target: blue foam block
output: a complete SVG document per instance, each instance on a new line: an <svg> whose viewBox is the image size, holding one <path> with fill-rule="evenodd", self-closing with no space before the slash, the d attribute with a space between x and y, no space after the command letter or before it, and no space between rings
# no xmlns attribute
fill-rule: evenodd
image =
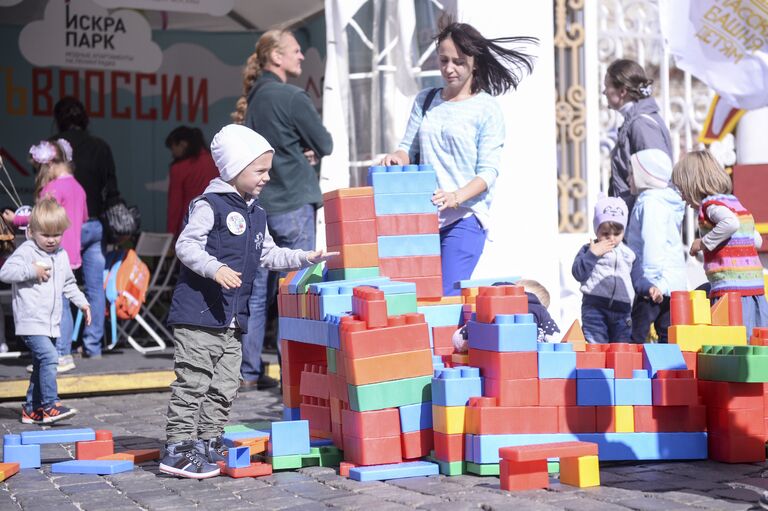
<svg viewBox="0 0 768 511"><path fill-rule="evenodd" d="M437 188L437 184L435 172L421 171L408 171L404 172L374 172L369 175L369 186L373 186L374 190L374 195L383 194L399 194L406 193L423 192L431 194Z"/></svg>
<svg viewBox="0 0 768 511"><path fill-rule="evenodd" d="M287 421L296 420L300 420L300 408L292 408L284 407L283 410L282 419Z"/></svg>
<svg viewBox="0 0 768 511"><path fill-rule="evenodd" d="M126 460L73 460L51 464L51 473L88 474L106 475L129 471L133 470L134 465L132 461Z"/></svg>
<svg viewBox="0 0 768 511"><path fill-rule="evenodd" d="M302 454L308 454L310 451L309 421L305 420L296 420L294 421L285 421L272 423L270 443L270 447L268 452L269 456L278 456Z"/></svg>
<svg viewBox="0 0 768 511"><path fill-rule="evenodd" d="M572 351L539 351L538 356L538 373L540 379L572 379L576 377L576 353ZM538 343L541 345L547 344L545 343Z"/></svg>
<svg viewBox="0 0 768 511"><path fill-rule="evenodd" d="M645 405L652 406L652 387L651 380L645 376L645 378L617 379L614 381L615 393L615 405ZM647 374L644 370L640 372Z"/></svg>
<svg viewBox="0 0 768 511"><path fill-rule="evenodd" d="M332 439L320 438L311 438L310 441L310 447L318 447L329 446L333 445L333 441Z"/></svg>
<svg viewBox="0 0 768 511"><path fill-rule="evenodd" d="M415 234L411 235L378 236L378 255L380 258L436 255L440 255L440 238L439 234Z"/></svg>
<svg viewBox="0 0 768 511"><path fill-rule="evenodd" d="M57 429L30 431L21 432L21 440L22 444L47 444L70 443L81 441L88 441L95 440L95 433L93 429L89 428L82 428L78 429Z"/></svg>
<svg viewBox="0 0 768 511"><path fill-rule="evenodd" d="M373 286L380 290L386 295L403 294L412 293L416 293L416 284L411 282L388 282L390 283L381 284Z"/></svg>
<svg viewBox="0 0 768 511"><path fill-rule="evenodd" d="M279 330L281 339L296 341L304 343L324 346L328 347L330 336L329 325L326 321L313 320L289 317L279 317Z"/></svg>
<svg viewBox="0 0 768 511"><path fill-rule="evenodd" d="M506 352L537 351L538 328L534 322L518 323L483 323L471 320L467 323L468 343L470 348L489 351ZM507 318L497 316L497 318L505 322ZM575 368L575 353L574 356L574 370Z"/></svg>
<svg viewBox="0 0 768 511"><path fill-rule="evenodd" d="M436 405L445 406L466 406L470 397L483 397L483 386L479 368L469 367L465 366L435 371L435 376L432 380L432 403Z"/></svg>
<svg viewBox="0 0 768 511"><path fill-rule="evenodd" d="M367 481L397 479L413 477L419 477L435 475L439 475L439 466L434 463L422 461L416 461L393 464L358 467L350 468L350 478L357 481Z"/></svg>
<svg viewBox="0 0 768 511"><path fill-rule="evenodd" d="M577 405L582 406L606 406L615 405L615 394L614 379L586 379L582 378L577 380Z"/></svg>
<svg viewBox="0 0 768 511"><path fill-rule="evenodd" d="M406 214L433 213L437 212L437 208L432 202L432 191L427 192L406 193L388 194L374 194L375 215Z"/></svg>
<svg viewBox="0 0 768 511"><path fill-rule="evenodd" d="M498 463L500 459L498 453L499 448L507 446L532 445L546 443L572 441L580 441L598 443L599 457L601 461L707 459L707 435L704 431L690 433L587 433L571 434L567 433L549 434L472 435L472 450L467 449L467 453L472 453L472 459L468 455L466 460L476 463Z"/></svg>
<svg viewBox="0 0 768 511"><path fill-rule="evenodd" d="M643 345L643 369L648 370L651 378L654 378L658 370L669 370L688 369L678 344L655 344L647 343Z"/></svg>
<svg viewBox="0 0 768 511"><path fill-rule="evenodd" d="M615 373L614 369L610 368L585 368L581 369L576 369L576 379L611 379L615 378Z"/></svg>
<svg viewBox="0 0 768 511"><path fill-rule="evenodd" d="M19 463L20 469L31 468L37 468L41 466L40 445L36 444L26 445L21 445L21 435L9 434L3 436L3 462L8 463Z"/></svg>
<svg viewBox="0 0 768 511"><path fill-rule="evenodd" d="M227 452L227 468L244 468L250 466L250 447L246 446L240 446L238 447L230 447Z"/></svg>
<svg viewBox="0 0 768 511"><path fill-rule="evenodd" d="M408 405L404 405L399 407L401 431L405 433L433 428L432 413L432 401L425 402Z"/></svg>

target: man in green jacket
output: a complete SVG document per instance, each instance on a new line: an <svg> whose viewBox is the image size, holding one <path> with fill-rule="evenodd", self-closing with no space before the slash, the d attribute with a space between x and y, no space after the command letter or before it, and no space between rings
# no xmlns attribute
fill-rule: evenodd
<svg viewBox="0 0 768 511"><path fill-rule="evenodd" d="M318 170L314 167L321 158L331 153L333 145L331 135L324 127L318 113L306 92L296 86L285 83L289 77L298 77L301 73L301 64L304 59L299 43L290 31L270 30L259 39L255 52L248 61L245 71L245 91L247 102L244 124L264 136L275 150L269 183L260 194L259 201L267 213L268 228L277 246L295 249L315 250L315 210L322 205ZM261 389L275 386L277 382L263 374L263 366L261 359L267 312L276 295L279 273L260 269L255 278L250 303L250 316L247 336L243 336L243 360L241 368L244 390L255 387Z"/></svg>

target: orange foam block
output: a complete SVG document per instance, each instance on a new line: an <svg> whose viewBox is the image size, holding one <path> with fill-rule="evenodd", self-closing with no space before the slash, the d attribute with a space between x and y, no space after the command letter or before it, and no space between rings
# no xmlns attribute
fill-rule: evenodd
<svg viewBox="0 0 768 511"><path fill-rule="evenodd" d="M418 299L429 298L427 297L440 298L442 295L442 276L414 276L412 277L391 277L391 280L397 282L408 282L416 284L416 293Z"/></svg>
<svg viewBox="0 0 768 511"><path fill-rule="evenodd" d="M326 265L328 269L357 268L366 268L378 266L378 243L365 243L361 244L351 244L327 247L328 252L339 252L339 254L332 257L327 260Z"/></svg>
<svg viewBox="0 0 768 511"><path fill-rule="evenodd" d="M95 430L95 440L89 441L79 441L75 443L76 447L76 460L95 460L102 456L107 456L114 453L114 445L112 432L108 430Z"/></svg>
<svg viewBox="0 0 768 511"><path fill-rule="evenodd" d="M514 314L524 314L528 312L528 306L527 297L522 286L507 285L503 286L484 286L479 288L479 292L476 299L477 311L477 321L484 323L492 323L496 315L501 314L505 315Z"/></svg>
<svg viewBox="0 0 768 511"><path fill-rule="evenodd" d="M371 357L351 359L345 357L344 360L347 378L347 383L354 385L361 385L429 375L433 374L432 357L432 351L428 349L416 351L388 354Z"/></svg>
<svg viewBox="0 0 768 511"><path fill-rule="evenodd" d="M499 448L499 455L501 459L518 462L524 462L552 458L571 458L592 455L598 455L598 445L590 442L569 441L571 442L561 442L505 447Z"/></svg>
<svg viewBox="0 0 768 511"><path fill-rule="evenodd" d="M4 481L18 472L20 467L20 464L16 462L12 462L8 463L0 463L0 481Z"/></svg>
<svg viewBox="0 0 768 511"><path fill-rule="evenodd" d="M341 411L342 423L345 435L353 436L359 438L375 438L396 436L400 434L400 424L399 411L396 407L387 409L359 412L347 409Z"/></svg>
<svg viewBox="0 0 768 511"><path fill-rule="evenodd" d="M381 275L393 278L415 277L442 276L441 261L441 256L410 256L408 257L388 257L379 259L379 266Z"/></svg>
<svg viewBox="0 0 768 511"><path fill-rule="evenodd" d="M326 244L329 246L335 246L355 244L377 243L377 239L376 224L374 219L367 219L365 220L347 221L326 223Z"/></svg>
<svg viewBox="0 0 768 511"><path fill-rule="evenodd" d="M542 488L548 488L549 482L547 464L547 460L545 459L528 462L513 462L502 459L500 463L500 489L510 491L521 491Z"/></svg>
<svg viewBox="0 0 768 511"><path fill-rule="evenodd" d="M583 333L581 326L578 320L575 320L566 332L561 341L562 342L569 342L574 344L574 351L585 351L586 347L586 340Z"/></svg>
<svg viewBox="0 0 768 511"><path fill-rule="evenodd" d="M331 223L336 222L375 219L375 209L372 188L366 187L357 189L345 189L335 190L324 194L324 205L325 221ZM371 191L369 195L344 195L337 193L343 190L361 190L365 193L366 189Z"/></svg>
<svg viewBox="0 0 768 511"><path fill-rule="evenodd" d="M256 454L261 453L266 451L269 438L270 437L266 436L262 437L243 439L237 439L233 441L234 445L237 447L242 447L246 446L250 448L251 454Z"/></svg>
<svg viewBox="0 0 768 511"><path fill-rule="evenodd" d="M537 352L495 352L471 348L468 350L469 358L469 365L473 367L480 367L482 377L500 379L526 379L538 377L538 356Z"/></svg>
<svg viewBox="0 0 768 511"><path fill-rule="evenodd" d="M403 459L415 459L427 456L434 447L434 438L432 429L426 429L410 432L405 432L401 433L401 441L402 455Z"/></svg>

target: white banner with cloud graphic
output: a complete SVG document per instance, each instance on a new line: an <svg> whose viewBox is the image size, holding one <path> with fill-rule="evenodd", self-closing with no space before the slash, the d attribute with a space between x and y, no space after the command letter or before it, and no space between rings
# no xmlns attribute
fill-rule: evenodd
<svg viewBox="0 0 768 511"><path fill-rule="evenodd" d="M28 61L37 66L58 66L62 67L151 72L157 71L162 61L162 53L158 45L153 42L151 29L145 18L135 11L121 10L110 12L88 0L50 0L45 10L43 19L29 23L22 30L19 37L20 52Z"/></svg>
<svg viewBox="0 0 768 511"><path fill-rule="evenodd" d="M95 0L96 3L104 7L111 8L133 8L166 11L205 13L215 16L224 16L234 8L234 0L186 0L182 2L175 0Z"/></svg>

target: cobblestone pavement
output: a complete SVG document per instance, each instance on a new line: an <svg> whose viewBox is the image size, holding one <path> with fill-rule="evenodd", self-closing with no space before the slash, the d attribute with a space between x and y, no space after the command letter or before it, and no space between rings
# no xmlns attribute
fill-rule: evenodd
<svg viewBox="0 0 768 511"><path fill-rule="evenodd" d="M50 462L74 457L74 444L42 446L43 469L25 469L0 485L0 510L25 509L67 510L188 509L243 510L366 509L377 511L408 509L462 510L466 509L563 510L656 510L705 509L728 510L762 509L757 505L759 494L752 490L740 488L739 484L768 489L768 478L763 479L764 464L725 465L708 461L631 464L604 464L601 468L602 487L581 490L553 483L550 489L511 493L500 491L498 478L472 476L415 478L382 482L359 483L339 476L330 468L313 467L256 479L235 479L220 477L202 481L172 478L159 474L157 463L142 464L132 471L111 476L50 474ZM133 448L157 448L162 442L168 392L65 400L65 404L78 408L81 412L64 427L88 427L113 430L117 450ZM240 395L233 410L232 423L279 418L282 406L277 392L254 392ZM37 428L19 423L19 403L0 403L0 425L5 433Z"/></svg>

